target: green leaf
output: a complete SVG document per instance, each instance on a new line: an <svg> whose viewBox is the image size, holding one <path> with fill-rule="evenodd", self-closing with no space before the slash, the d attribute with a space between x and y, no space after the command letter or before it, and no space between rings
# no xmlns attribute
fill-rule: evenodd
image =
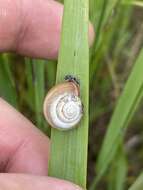
<svg viewBox="0 0 143 190"><path fill-rule="evenodd" d="M46 87L47 85L49 89L50 88L55 84L56 78L57 64L57 62L55 61L48 61L48 63L46 65L46 82L47 80Z"/></svg>
<svg viewBox="0 0 143 190"><path fill-rule="evenodd" d="M41 60L32 60L33 71L34 79L34 90L35 94L34 92L35 98L35 110L37 126L40 128L44 127L43 126L43 111L42 107L44 99L45 93L45 86L44 73L45 65L45 61Z"/></svg>
<svg viewBox="0 0 143 190"><path fill-rule="evenodd" d="M142 9L143 5L143 1L141 0L136 0L138 1L134 0L131 2L128 0L129 1L125 0L124 1L124 3L129 3L135 6L141 7Z"/></svg>
<svg viewBox="0 0 143 190"><path fill-rule="evenodd" d="M43 105L45 93L45 67L46 61L42 60L32 60L33 69L34 81L34 87L35 107L35 114L37 125L45 134L49 135L50 131L48 126L44 119L43 112Z"/></svg>
<svg viewBox="0 0 143 190"><path fill-rule="evenodd" d="M118 102L115 110L108 128L100 153L98 158L96 167L97 171L98 174L96 178L96 182L98 181L105 172L115 155L120 142L120 138L125 134L125 129L127 129L128 125L132 118L139 105L143 95L143 73L142 75L143 67L143 49L142 49L139 56L138 57L133 69L126 84L123 92Z"/></svg>
<svg viewBox="0 0 143 190"><path fill-rule="evenodd" d="M125 188L125 183L128 169L127 166L127 161L124 150L123 149L123 145L120 145L120 148L119 148L115 158L112 163L112 166L110 170L111 170L110 173L111 177L108 180L108 190L124 190Z"/></svg>
<svg viewBox="0 0 143 190"><path fill-rule="evenodd" d="M130 190L142 190L143 188L143 174L142 172L138 178L137 178L135 182L129 189Z"/></svg>
<svg viewBox="0 0 143 190"><path fill-rule="evenodd" d="M26 78L27 88L26 95L25 93L24 97L27 103L33 112L34 112L35 108L35 104L34 93L34 81L33 70L32 63L32 59L28 58L25 58L25 75L27 76Z"/></svg>
<svg viewBox="0 0 143 190"><path fill-rule="evenodd" d="M88 0L65 0L64 14L62 35L61 46L60 50L58 66L57 71L57 83L63 82L66 75L73 75L80 80L80 86L81 98L84 105L84 116L81 122L77 128L70 131L62 132L52 128L51 141L52 139L51 156L49 170L49 175L53 176L71 181L85 188L86 187L87 159L88 133L88 100L89 94L88 90L89 84L89 57L88 34L88 25L89 21L88 16Z"/></svg>
<svg viewBox="0 0 143 190"><path fill-rule="evenodd" d="M43 103L45 95L45 71L46 61L44 60L32 59L26 58L25 61L25 66L27 78L27 94L25 95L27 98L26 100L28 104L34 113L35 118L37 127L41 129L45 134L49 135L49 129L47 124L43 116Z"/></svg>
<svg viewBox="0 0 143 190"><path fill-rule="evenodd" d="M14 80L12 75L9 62L9 58L8 55L4 54L0 56L0 65L1 63L0 70L0 96L4 98L6 100L11 104L16 107L17 107L17 95L16 93Z"/></svg>

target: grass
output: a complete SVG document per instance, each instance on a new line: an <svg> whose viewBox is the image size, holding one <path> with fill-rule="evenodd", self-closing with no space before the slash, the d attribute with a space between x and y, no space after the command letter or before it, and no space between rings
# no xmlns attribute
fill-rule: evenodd
<svg viewBox="0 0 143 190"><path fill-rule="evenodd" d="M137 179L133 185L128 189L130 190L142 190L143 184L143 174L141 174Z"/></svg>
<svg viewBox="0 0 143 190"><path fill-rule="evenodd" d="M47 123L44 121L43 112L43 104L46 91L45 90L45 79L46 61L42 60L37 60L33 59L33 60L26 58L25 61L25 69L27 77L26 82L27 82L28 92L27 96L29 97L28 102L31 106L31 109L34 111L35 115L35 122L37 127L47 134L50 135L50 130Z"/></svg>
<svg viewBox="0 0 143 190"><path fill-rule="evenodd" d="M57 78L56 82L58 83L63 81L65 76L69 74L77 77L80 81L80 88L81 98L83 102L84 106L84 117L82 121L79 126L75 129L71 131L65 132L60 132L52 128L51 135L52 145L50 165L49 168L49 175L53 176L66 179L86 188L87 168L87 157L88 135L88 96L89 72L88 74L89 66L89 59L88 36L88 0L65 0L65 7L63 23L62 37L61 41L61 45L57 70Z"/></svg>
<svg viewBox="0 0 143 190"><path fill-rule="evenodd" d="M90 56L88 53L88 41L87 37L88 19L88 0L65 0L65 9L60 52L58 63L55 61L32 60L28 58L23 58L16 55L15 56L4 54L0 55L0 95L28 117L44 132L52 138L52 146L49 175L69 180L80 185L85 189L87 181L87 161L88 119L90 124L89 131L89 145L88 178L88 189L109 190L138 190L142 189L142 176L141 172L143 155L142 149L143 143L138 140L143 138L142 134L142 95L143 79L142 75L143 65L143 51L142 46L143 38L142 33L143 25L142 20L143 16L142 11L142 1L136 1L126 0L122 1L112 0L89 0L89 15L96 32L96 38L92 48L90 48ZM81 97L85 107L85 114L80 126L72 131L66 132L59 132L55 130L50 131L49 127L45 121L42 114L43 100L49 89L56 83L62 82L66 74L72 74L80 79L81 87ZM132 147L137 146L137 148L126 149L129 142L133 142ZM137 145L131 140L137 135ZM90 113L88 116L88 98L90 99L89 103ZM88 65L90 74L88 77Z"/></svg>
<svg viewBox="0 0 143 190"><path fill-rule="evenodd" d="M4 54L0 56L1 67L0 68L0 96L4 98L12 104L12 105L17 106L17 97L15 89L16 87L14 83L14 79L13 78L12 73L9 66L9 56L5 54Z"/></svg>
<svg viewBox="0 0 143 190"><path fill-rule="evenodd" d="M115 156L121 140L119 139L124 136L126 128L128 127L131 120L142 99L143 93L143 79L142 75L143 65L142 59L143 61L143 49L142 49L131 74L128 80L121 96L120 97L113 115L107 131L104 140L101 150L99 154L96 166L97 172L98 174L95 181L98 181L104 173L109 166L110 163Z"/></svg>
<svg viewBox="0 0 143 190"><path fill-rule="evenodd" d="M112 163L111 168L109 172L109 177L107 178L110 183L108 183L108 189L111 190L115 190L126 189L126 187L125 180L127 175L128 169L127 159L125 153L124 148L123 150L123 145L120 145L117 151L115 158L116 162Z"/></svg>

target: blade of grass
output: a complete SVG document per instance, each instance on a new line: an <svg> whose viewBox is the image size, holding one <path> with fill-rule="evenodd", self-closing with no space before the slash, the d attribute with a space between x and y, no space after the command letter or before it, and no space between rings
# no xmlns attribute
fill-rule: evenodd
<svg viewBox="0 0 143 190"><path fill-rule="evenodd" d="M1 63L0 70L0 96L7 100L9 103L16 107L17 107L17 96L15 88L14 79L13 79L9 63L9 59L8 55L4 54L0 56L0 65Z"/></svg>
<svg viewBox="0 0 143 190"><path fill-rule="evenodd" d="M58 62L53 61L48 61L48 63L46 65L46 78L47 84L46 82L46 86L49 90L55 83L56 79L57 63Z"/></svg>
<svg viewBox="0 0 143 190"><path fill-rule="evenodd" d="M62 38L59 59L57 71L57 83L62 82L66 74L70 74L76 76L80 80L80 84L81 98L83 102L84 106L84 116L81 122L77 128L70 131L62 132L52 129L51 140L52 140L51 155L50 163L49 168L49 174L56 177L66 179L86 188L87 157L88 135L88 100L89 94L88 90L89 76L89 58L88 35L88 0L65 0L64 17L63 23Z"/></svg>
<svg viewBox="0 0 143 190"><path fill-rule="evenodd" d="M133 1L133 5L134 5L138 6L143 7L143 2L139 1L135 1L134 3Z"/></svg>
<svg viewBox="0 0 143 190"><path fill-rule="evenodd" d="M106 32L106 30L104 30L105 26L110 22L110 16L111 18L114 12L114 8L122 3L123 0L99 0L93 1L95 0L90 0L90 17L93 23L94 23L96 35L96 39L92 50L93 50L91 55L91 59L94 59L96 50L100 43L101 43L104 32Z"/></svg>
<svg viewBox="0 0 143 190"><path fill-rule="evenodd" d="M43 104L45 93L45 65L46 61L44 60L32 60L33 71L34 79L34 87L35 107L35 114L37 125L45 134L50 135L50 130L46 123L44 119L42 106Z"/></svg>
<svg viewBox="0 0 143 190"><path fill-rule="evenodd" d="M32 111L33 113L34 111L34 118L36 122L36 126L49 136L50 132L48 127L43 116L43 112L42 107L44 99L45 93L45 73L46 61L43 60L33 59L34 60L27 58L25 60L25 70L27 78L26 77L27 83L27 92L24 97L25 97L26 100Z"/></svg>
<svg viewBox="0 0 143 190"><path fill-rule="evenodd" d="M119 100L113 115L106 134L100 153L97 161L97 165L96 166L98 175L97 176L95 180L95 185L103 175L114 157L116 153L118 146L119 146L120 138L124 135L125 131L135 112L138 107L143 95L143 77L142 73L143 67L143 61L142 63L143 57L143 49L142 49L139 56L138 57L131 74L128 80L124 90Z"/></svg>
<svg viewBox="0 0 143 190"><path fill-rule="evenodd" d="M115 188L112 190L124 190L125 188L125 183L128 169L127 171L127 163L124 153L123 153L119 154L119 156L117 162L117 169L115 179Z"/></svg>
<svg viewBox="0 0 143 190"><path fill-rule="evenodd" d="M129 189L130 190L142 190L143 188L143 173L141 173L139 177L138 177L134 183Z"/></svg>
<svg viewBox="0 0 143 190"><path fill-rule="evenodd" d="M111 171L111 179L108 180L108 184L109 184L108 190L124 190L125 188L125 181L127 174L128 169L127 166L127 161L124 150L123 149L123 145L120 145L120 146L116 155L115 159L113 161L113 168L112 166L110 173Z"/></svg>
<svg viewBox="0 0 143 190"><path fill-rule="evenodd" d="M35 105L34 98L34 85L33 85L34 83L33 74L32 59L26 58L25 59L25 73L27 77L26 78L27 86L27 90L25 96L24 94L24 98L25 98L27 103L33 112L34 112Z"/></svg>
<svg viewBox="0 0 143 190"><path fill-rule="evenodd" d="M45 94L45 86L44 73L45 65L45 61L41 60L32 60L33 71L34 79L34 83L35 105L35 111L37 126L40 128L44 127L43 126L43 117L42 110L43 112L42 107L43 103Z"/></svg>
<svg viewBox="0 0 143 190"><path fill-rule="evenodd" d="M34 113L34 115L36 122L36 126L42 130L45 134L49 135L50 133L49 129L46 124L42 113L43 112L42 107L44 99L45 93L45 73L46 61L42 60L39 60L26 58L25 61L25 68L27 79L27 94L25 94L26 98L26 100L31 109Z"/></svg>
<svg viewBox="0 0 143 190"><path fill-rule="evenodd" d="M116 10L114 14L114 18L113 15L110 19L110 17L106 20L110 20L111 18L111 21L106 21L109 23L104 25L106 26L102 28L104 28L101 32L99 28L99 30L100 44L99 42L98 48L97 48L95 47L98 36L96 32L96 40L91 52L90 62L91 60L90 69L90 78L91 84L94 80L93 79L97 74L99 65L103 64L105 62L104 57L105 57L109 54L108 53L110 54L110 58L111 60L111 55L110 51L113 54L117 53L121 56L119 53L119 49L120 50L120 52L123 47L120 46L123 45L125 45L125 42L127 42L129 37L127 28L129 24L131 12L131 7L126 5L123 6L122 4L118 2L118 7L116 7ZM120 60L120 57L118 59L118 55L116 54L114 60L114 62ZM119 25L121 26L119 31L118 27ZM101 23L103 19L104 18L101 18ZM105 8L106 10L106 6L104 4ZM121 40L122 40L122 44L121 45ZM95 53L95 48L96 48L96 52ZM110 48L111 46L112 50Z"/></svg>
<svg viewBox="0 0 143 190"><path fill-rule="evenodd" d="M138 1L133 0L135 1L131 2L131 4L139 7L143 7L143 2L138 0ZM128 3L128 1L123 2L126 3ZM130 2L129 1L129 3L130 3Z"/></svg>

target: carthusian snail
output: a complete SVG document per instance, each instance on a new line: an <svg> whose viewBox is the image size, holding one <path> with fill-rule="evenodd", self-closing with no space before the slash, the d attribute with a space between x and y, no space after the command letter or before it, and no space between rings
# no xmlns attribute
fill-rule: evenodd
<svg viewBox="0 0 143 190"><path fill-rule="evenodd" d="M65 79L66 81L62 83L57 85L50 90L47 95L45 99L44 106L44 114L46 119L51 126L60 130L68 130L75 127L80 121L82 117L83 113L83 106L79 96L80 95L79 90L79 83L70 75L69 75L65 77Z"/></svg>

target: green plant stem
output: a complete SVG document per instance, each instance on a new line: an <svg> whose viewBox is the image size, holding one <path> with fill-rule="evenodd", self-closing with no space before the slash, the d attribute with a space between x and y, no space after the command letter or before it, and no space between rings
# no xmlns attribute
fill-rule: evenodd
<svg viewBox="0 0 143 190"><path fill-rule="evenodd" d="M88 100L89 94L88 90L89 86L89 57L88 34L88 22L89 24L88 15L88 0L65 0L64 15L61 46L57 71L57 83L63 82L65 75L72 74L80 80L80 86L81 98L84 105L84 116L81 122L77 128L70 131L62 132L52 128L51 138L52 142L51 152L51 156L49 168L49 172L50 176L53 176L71 181L85 188L86 188L87 168L87 157L88 135Z"/></svg>

